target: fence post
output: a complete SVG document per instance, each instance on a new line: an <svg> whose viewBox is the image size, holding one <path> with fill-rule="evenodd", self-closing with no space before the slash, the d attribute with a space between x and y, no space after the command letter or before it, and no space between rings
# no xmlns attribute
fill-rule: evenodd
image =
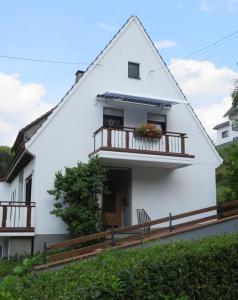
<svg viewBox="0 0 238 300"><path fill-rule="evenodd" d="M46 242L44 242L43 249L43 263L45 264L47 261L47 247Z"/></svg>
<svg viewBox="0 0 238 300"><path fill-rule="evenodd" d="M112 227L111 230L111 247L112 247L116 244L115 240L115 236L114 227Z"/></svg>
<svg viewBox="0 0 238 300"><path fill-rule="evenodd" d="M169 216L169 228L170 232L171 232L173 228L172 227L172 215L170 211Z"/></svg>
<svg viewBox="0 0 238 300"><path fill-rule="evenodd" d="M223 207L221 202L218 207L218 212L219 218L220 220L223 216Z"/></svg>

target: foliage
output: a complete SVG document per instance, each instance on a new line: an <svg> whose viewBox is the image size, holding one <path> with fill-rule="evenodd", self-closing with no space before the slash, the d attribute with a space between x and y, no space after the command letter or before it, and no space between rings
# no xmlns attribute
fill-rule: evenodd
<svg viewBox="0 0 238 300"><path fill-rule="evenodd" d="M155 245L140 249L105 251L94 258L68 265L58 270L27 274L17 278L14 282L9 284L9 289L4 291L9 293L13 299L29 300L62 299L103 299L107 300L114 299L226 299L238 299L238 234L229 234L229 235L209 237L203 240L190 242L180 242L173 244Z"/></svg>
<svg viewBox="0 0 238 300"><path fill-rule="evenodd" d="M234 90L231 95L232 99L232 106L234 107L238 107L238 81L236 81L235 85L236 83L236 85Z"/></svg>
<svg viewBox="0 0 238 300"><path fill-rule="evenodd" d="M161 134L161 130L158 128L157 128L155 124L147 123L146 123L135 129L135 135L141 136L143 137L160 138L162 133Z"/></svg>
<svg viewBox="0 0 238 300"><path fill-rule="evenodd" d="M8 169L12 161L13 157L13 153L11 152L11 148L7 146L0 146L0 177L4 175Z"/></svg>
<svg viewBox="0 0 238 300"><path fill-rule="evenodd" d="M218 168L216 173L217 187L217 197L218 203L234 200L238 199L238 185L237 181L238 175L238 143L235 142L220 148L218 148L219 153L223 159L223 164Z"/></svg>
<svg viewBox="0 0 238 300"><path fill-rule="evenodd" d="M87 235L96 232L100 226L101 216L99 202L99 195L102 194L105 189L106 174L106 170L101 166L97 157L90 159L88 163L78 163L76 167L66 168L64 174L60 171L55 174L54 188L52 190L48 191L50 195L53 195L55 200L53 211L51 213L58 217L60 217L68 226L69 233L73 235Z"/></svg>

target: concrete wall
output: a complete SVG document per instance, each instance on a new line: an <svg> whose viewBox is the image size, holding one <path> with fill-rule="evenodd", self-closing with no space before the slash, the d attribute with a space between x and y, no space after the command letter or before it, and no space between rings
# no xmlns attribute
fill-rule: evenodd
<svg viewBox="0 0 238 300"><path fill-rule="evenodd" d="M9 246L8 253L9 257L11 257L17 255L29 255L31 254L32 244L32 237L10 237L9 240Z"/></svg>

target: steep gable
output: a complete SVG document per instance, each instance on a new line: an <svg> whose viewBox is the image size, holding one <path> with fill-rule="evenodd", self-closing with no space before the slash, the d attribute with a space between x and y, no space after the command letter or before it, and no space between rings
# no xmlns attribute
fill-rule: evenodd
<svg viewBox="0 0 238 300"><path fill-rule="evenodd" d="M28 143L29 148L38 137L52 121L76 92L87 80L89 76L97 78L98 84L100 87L100 79L98 79L98 73L102 72L102 76L107 77L109 88L116 91L115 80L116 75L123 86L122 92L129 93L136 91L139 85L144 94L151 96L160 96L164 98L180 100L187 104L188 110L209 146L216 157L219 164L221 160L211 140L207 134L174 78L168 69L166 65L138 18L132 15L124 25L109 43L87 69L84 74L65 96L55 110ZM128 60L134 62L140 63L141 67L141 75L144 81L136 80L128 80L126 72L127 68L121 68L121 66L126 64ZM102 89L98 93L106 92ZM114 78L112 79L112 69Z"/></svg>

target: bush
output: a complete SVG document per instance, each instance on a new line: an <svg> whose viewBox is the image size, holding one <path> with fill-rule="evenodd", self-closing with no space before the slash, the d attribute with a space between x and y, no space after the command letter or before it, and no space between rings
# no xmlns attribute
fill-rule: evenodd
<svg viewBox="0 0 238 300"><path fill-rule="evenodd" d="M122 251L106 251L98 255L96 259L90 259L65 266L59 270L28 274L18 278L14 285L9 290L13 299L42 299L103 299L107 300L114 299L227 299L238 299L238 234L227 235L207 238L201 241L185 242L163 245L155 245L147 248Z"/></svg>
<svg viewBox="0 0 238 300"><path fill-rule="evenodd" d="M55 198L54 208L51 213L56 216L61 218L68 226L68 230L70 234L75 236L86 235L93 233L100 229L101 217L101 212L100 208L99 197L105 190L105 183L107 179L106 174L106 169L101 166L98 158L96 157L90 159L88 163L78 163L76 167L70 168L65 168L64 174L58 171L55 175L54 188L47 192Z"/></svg>

